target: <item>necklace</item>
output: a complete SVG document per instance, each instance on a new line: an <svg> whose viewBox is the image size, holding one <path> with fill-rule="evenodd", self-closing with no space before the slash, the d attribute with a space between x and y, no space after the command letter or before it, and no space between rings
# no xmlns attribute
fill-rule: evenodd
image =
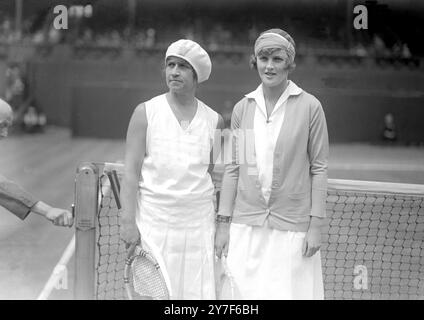
<svg viewBox="0 0 424 320"><path fill-rule="evenodd" d="M192 107L193 106L188 106L182 108L176 104L172 103L169 103L170 106L177 120L180 124L183 130L186 130L195 116L197 111L197 105ZM185 112L182 111L187 111Z"/></svg>

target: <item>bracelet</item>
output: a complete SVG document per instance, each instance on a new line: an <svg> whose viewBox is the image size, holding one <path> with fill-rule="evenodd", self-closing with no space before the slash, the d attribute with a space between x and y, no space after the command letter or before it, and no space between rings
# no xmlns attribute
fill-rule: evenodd
<svg viewBox="0 0 424 320"><path fill-rule="evenodd" d="M217 215L216 218L216 222L229 223L231 222L232 218L231 216Z"/></svg>

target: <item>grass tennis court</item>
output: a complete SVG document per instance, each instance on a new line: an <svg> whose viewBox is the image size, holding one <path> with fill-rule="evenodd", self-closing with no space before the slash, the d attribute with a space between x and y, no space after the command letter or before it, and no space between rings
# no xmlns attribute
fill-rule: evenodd
<svg viewBox="0 0 424 320"><path fill-rule="evenodd" d="M45 134L36 135L12 136L7 140L1 142L0 164L4 175L14 179L45 201L53 205L69 208L73 200L75 172L79 163L83 161L103 161L114 162L123 158L124 146L123 141L88 139L72 139L68 130L50 127ZM37 216L30 216L24 223L12 215L0 208L0 299L35 299L39 293L72 236L73 230L56 228ZM397 147L362 145L330 145L330 154L329 177L340 179L355 179L424 184L424 148L412 147ZM72 289L73 281L73 261L71 261L68 276L68 290L55 291L52 298L69 299L73 297Z"/></svg>

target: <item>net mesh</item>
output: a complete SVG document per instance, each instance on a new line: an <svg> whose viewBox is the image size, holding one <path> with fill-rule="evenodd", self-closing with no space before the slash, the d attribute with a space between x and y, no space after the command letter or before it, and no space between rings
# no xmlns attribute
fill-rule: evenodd
<svg viewBox="0 0 424 320"><path fill-rule="evenodd" d="M324 279L325 299L424 299L424 261L423 254L424 232L424 193L411 195L393 191L379 192L367 189L350 191L345 188L334 188L330 180L327 201L327 210L328 224L323 233L323 244L321 250ZM97 299L125 299L125 290L123 278L126 255L125 246L119 236L119 214L113 194L108 186L107 178L102 177L101 181L97 235L96 274L95 294Z"/></svg>
<svg viewBox="0 0 424 320"><path fill-rule="evenodd" d="M329 217L328 227L323 234L322 261L324 274L325 292L325 299L424 299L424 267L423 254L424 232L424 195L406 195L386 192L382 193L359 191L351 191L329 190L327 201L327 213Z"/></svg>
<svg viewBox="0 0 424 320"><path fill-rule="evenodd" d="M124 271L127 254L125 243L121 240L119 231L120 225L120 214L115 201L113 193L110 187L110 182L104 174L100 179L99 198L99 209L98 224L96 234L97 241L96 260L96 273L95 298L101 300L122 299L126 299L124 280Z"/></svg>

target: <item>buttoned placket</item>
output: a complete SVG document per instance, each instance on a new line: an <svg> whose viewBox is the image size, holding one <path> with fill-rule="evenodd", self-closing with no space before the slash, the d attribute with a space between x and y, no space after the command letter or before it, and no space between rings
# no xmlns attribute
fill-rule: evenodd
<svg viewBox="0 0 424 320"><path fill-rule="evenodd" d="M267 137L272 137L276 139L276 143L278 141L278 137L282 129L281 126L276 137L273 137L272 127L268 124L272 123L279 108L283 108L287 101L290 95L289 91L285 92L279 99L269 117L267 116L265 102L262 90L260 88L254 98L263 117L263 121L265 121L265 128ZM280 172L280 168L273 165L272 178L270 194L267 202L262 191L262 187L258 178L256 184L256 188L259 190L261 199L264 201L267 207L267 215L271 214L270 213L271 198L274 190L278 189L279 185L278 180L278 176ZM274 155L274 160L273 162L280 157L281 153L279 153ZM277 146L274 144L274 153ZM284 113L283 117L282 124L284 121Z"/></svg>
<svg viewBox="0 0 424 320"><path fill-rule="evenodd" d="M267 202L262 191L262 186L259 177L259 171L255 179L252 179L255 187L258 190L259 196L263 204L266 215L265 221L269 221L268 218L272 212L271 208L276 198L278 189L281 187L280 181L283 174L282 170L280 166L281 162L282 154L281 146L276 145L282 133L285 114L283 116L281 125L276 138L274 150L273 161L272 178L270 186L270 194ZM290 81L285 93L280 97L269 117L267 116L265 102L261 85L253 92L249 93L246 97L254 99L258 108L257 108L262 114L262 121L266 122L264 127L267 132L268 136L270 136L269 127L275 120L276 112L282 107L286 108L290 100L290 96L300 94L302 90ZM258 165L256 163L257 169L259 169ZM283 109L284 113L287 111Z"/></svg>

